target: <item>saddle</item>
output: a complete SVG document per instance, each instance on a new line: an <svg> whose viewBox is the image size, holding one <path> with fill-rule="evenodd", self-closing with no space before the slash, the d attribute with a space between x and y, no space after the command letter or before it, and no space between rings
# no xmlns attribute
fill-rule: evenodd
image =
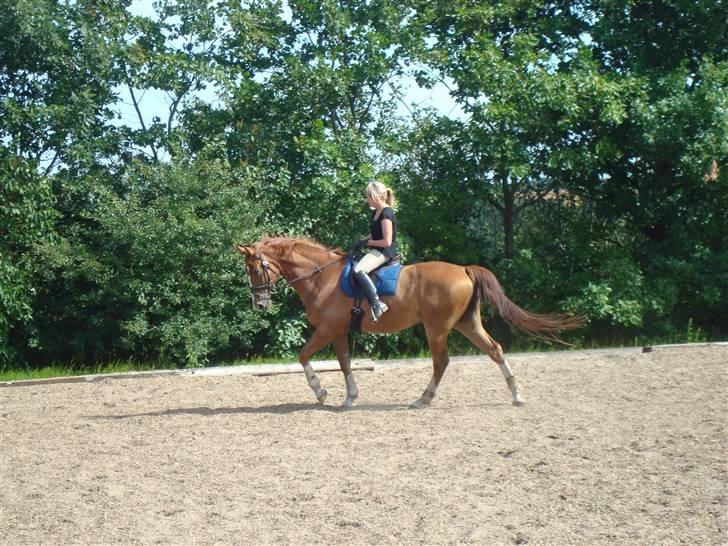
<svg viewBox="0 0 728 546"><path fill-rule="evenodd" d="M340 288L345 295L354 299L350 318L349 329L353 331L361 330L361 323L364 313L361 307L361 303L366 297L354 275L354 267L357 261L354 257L350 256L342 272L340 280ZM395 295L398 281L402 267L398 256L369 273L377 289L379 296L388 296Z"/></svg>
<svg viewBox="0 0 728 546"><path fill-rule="evenodd" d="M398 281L402 267L398 256L369 273L377 289L379 296L390 296L395 295ZM366 297L354 275L354 267L357 261L350 256L342 272L340 280L340 288L345 295L360 300Z"/></svg>

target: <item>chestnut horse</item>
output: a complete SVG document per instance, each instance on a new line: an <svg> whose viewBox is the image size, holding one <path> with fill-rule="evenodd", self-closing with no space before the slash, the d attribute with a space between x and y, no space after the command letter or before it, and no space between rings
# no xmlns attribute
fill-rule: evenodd
<svg viewBox="0 0 728 546"><path fill-rule="evenodd" d="M492 306L504 320L531 335L557 340L556 332L579 327L582 319L560 315L544 315L531 313L517 306L507 298L494 274L480 266L460 266L442 262L426 262L402 267L395 296L384 298L390 309L375 323L366 311L362 324L362 330L375 333L392 333L423 323L433 359L433 372L431 380L421 397L409 405L415 409L431 404L449 361L447 343L449 332L455 328L499 365L511 392L514 405L523 405L520 388L499 344L492 339L482 326L480 314L480 300ZM249 246L236 247L245 257L254 306L261 309L269 307L275 282L282 277L295 289L303 302L308 320L315 328L313 335L300 352L299 357L309 384L320 404L324 404L327 394L310 364L311 357L330 343L333 347L344 375L347 391L344 407L351 407L359 392L351 369L348 336L352 298L346 296L338 286L347 255L339 250L330 249L312 240L280 237L269 237Z"/></svg>

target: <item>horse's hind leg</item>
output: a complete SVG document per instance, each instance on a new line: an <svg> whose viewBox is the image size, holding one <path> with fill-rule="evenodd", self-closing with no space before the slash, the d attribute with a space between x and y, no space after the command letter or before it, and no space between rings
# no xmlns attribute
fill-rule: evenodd
<svg viewBox="0 0 728 546"><path fill-rule="evenodd" d="M505 357L501 347L497 342L490 337L483 327L480 319L479 308L472 315L464 319L454 327L467 338L478 348L490 356L490 358L498 364L506 380L508 386L512 394L513 405L520 406L524 405L519 384L514 375Z"/></svg>
<svg viewBox="0 0 728 546"><path fill-rule="evenodd" d="M353 407L353 402L358 396L358 390L351 368L351 359L347 335L345 334L334 339L332 343L334 349L346 382L347 394L347 398L341 407L348 408Z"/></svg>
<svg viewBox="0 0 728 546"><path fill-rule="evenodd" d="M430 383L423 393L421 397L410 404L411 408L419 409L430 404L434 398L440 382L449 363L449 357L447 347L447 343L448 333L434 332L426 327L428 342L432 354L433 362L433 374Z"/></svg>

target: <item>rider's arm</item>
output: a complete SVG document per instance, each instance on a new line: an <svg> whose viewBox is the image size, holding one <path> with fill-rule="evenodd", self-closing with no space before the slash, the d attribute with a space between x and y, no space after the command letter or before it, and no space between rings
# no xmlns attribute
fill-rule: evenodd
<svg viewBox="0 0 728 546"><path fill-rule="evenodd" d="M382 219L382 229L383 239L375 240L369 238L368 246L386 248L391 246L392 242L393 232L392 221L389 219Z"/></svg>

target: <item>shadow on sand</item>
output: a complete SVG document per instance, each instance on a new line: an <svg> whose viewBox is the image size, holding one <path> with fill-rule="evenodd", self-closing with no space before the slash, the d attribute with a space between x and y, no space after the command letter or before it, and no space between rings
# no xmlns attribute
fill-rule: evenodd
<svg viewBox="0 0 728 546"><path fill-rule="evenodd" d="M233 414L275 414L282 415L303 412L321 411L331 413L344 413L361 411L376 412L409 410L408 405L400 404L364 404L348 408L327 405L323 406L313 403L302 403L294 404L290 403L256 407L228 407L212 408L208 407L180 408L149 412L115 415L100 415L86 416L87 419L100 420L118 420L141 417L161 417L183 415L192 415L209 416Z"/></svg>

